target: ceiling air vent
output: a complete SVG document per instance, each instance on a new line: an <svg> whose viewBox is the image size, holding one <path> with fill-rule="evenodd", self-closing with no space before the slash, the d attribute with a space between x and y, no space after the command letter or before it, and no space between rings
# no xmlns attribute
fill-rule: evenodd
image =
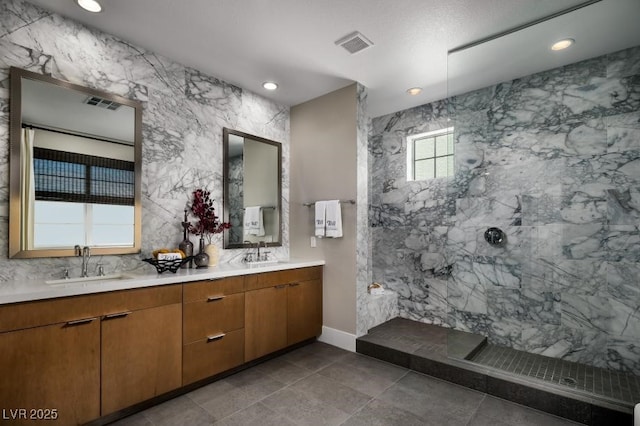
<svg viewBox="0 0 640 426"><path fill-rule="evenodd" d="M84 103L90 105L91 105L115 111L122 105L118 103L113 101L112 101L96 96L90 96L85 99Z"/></svg>
<svg viewBox="0 0 640 426"><path fill-rule="evenodd" d="M335 42L336 45L340 45L350 53L354 54L363 50L373 45L374 44L360 33L356 31L346 36Z"/></svg>

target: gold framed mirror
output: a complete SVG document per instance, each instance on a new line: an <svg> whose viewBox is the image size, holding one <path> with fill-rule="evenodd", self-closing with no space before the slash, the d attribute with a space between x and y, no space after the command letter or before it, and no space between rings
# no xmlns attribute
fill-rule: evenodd
<svg viewBox="0 0 640 426"><path fill-rule="evenodd" d="M76 255L75 245L90 246L94 255L139 253L141 248L141 187L142 103L124 97L60 80L51 77L12 67L10 71L10 171L9 194L9 258L63 257Z"/></svg>

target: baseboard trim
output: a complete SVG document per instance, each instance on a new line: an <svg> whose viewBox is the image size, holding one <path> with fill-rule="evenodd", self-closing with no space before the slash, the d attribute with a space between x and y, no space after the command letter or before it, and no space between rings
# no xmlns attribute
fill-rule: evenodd
<svg viewBox="0 0 640 426"><path fill-rule="evenodd" d="M351 334L346 332L329 327L323 326L322 329L322 333L318 339L318 341L326 343L340 348L348 351L355 352L356 350L356 338L355 334Z"/></svg>

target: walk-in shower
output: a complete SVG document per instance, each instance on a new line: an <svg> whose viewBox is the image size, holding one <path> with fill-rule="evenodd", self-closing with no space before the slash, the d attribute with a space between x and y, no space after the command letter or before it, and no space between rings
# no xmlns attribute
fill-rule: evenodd
<svg viewBox="0 0 640 426"><path fill-rule="evenodd" d="M593 9L613 6L600 2L519 32L448 55L449 98L374 119L370 144L372 264L373 278L398 293L399 316L487 337L465 362L562 387L628 405L640 402L640 121L640 42L584 57L578 47L591 25L579 29L570 22L591 22ZM446 128L453 128L454 152L454 176L420 180L407 180L405 164L412 137ZM565 52L550 51L549 46L561 33L575 38L576 44ZM531 58L540 65L532 74L518 74L522 62L531 63ZM470 74L485 82L484 86L471 86ZM613 29L611 21L598 23ZM496 62L495 51L504 52Z"/></svg>

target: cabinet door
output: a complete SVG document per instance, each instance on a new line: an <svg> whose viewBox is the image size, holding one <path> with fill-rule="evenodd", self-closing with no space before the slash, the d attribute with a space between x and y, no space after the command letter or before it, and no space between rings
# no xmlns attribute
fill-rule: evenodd
<svg viewBox="0 0 640 426"><path fill-rule="evenodd" d="M279 285L258 290L249 291L245 293L245 361L249 361L286 347L287 343L287 285Z"/></svg>
<svg viewBox="0 0 640 426"><path fill-rule="evenodd" d="M287 344L289 345L319 336L322 331L322 280L313 280L289 284L287 291L288 295L287 302Z"/></svg>
<svg viewBox="0 0 640 426"><path fill-rule="evenodd" d="M98 318L88 320L44 326L0 334L0 401L4 420L17 418L9 424L25 424L48 423L66 425L82 424L100 417L100 327ZM27 409L22 414L18 409Z"/></svg>
<svg viewBox="0 0 640 426"><path fill-rule="evenodd" d="M136 311L105 316L102 321L102 416L175 389L181 386L182 344L181 328L182 318L182 304L173 304Z"/></svg>

